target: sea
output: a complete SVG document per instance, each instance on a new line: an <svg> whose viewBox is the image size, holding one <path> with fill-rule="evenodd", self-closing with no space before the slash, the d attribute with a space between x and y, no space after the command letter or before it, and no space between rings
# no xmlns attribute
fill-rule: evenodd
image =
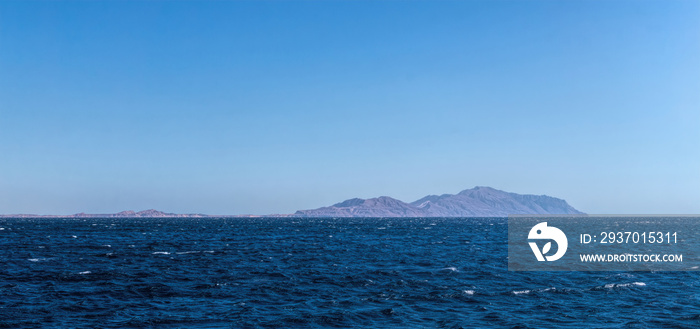
<svg viewBox="0 0 700 329"><path fill-rule="evenodd" d="M68 219L0 219L0 328L507 328L700 328L700 272L508 272L507 257L507 219L503 218L252 218L162 219L156 218Z"/></svg>

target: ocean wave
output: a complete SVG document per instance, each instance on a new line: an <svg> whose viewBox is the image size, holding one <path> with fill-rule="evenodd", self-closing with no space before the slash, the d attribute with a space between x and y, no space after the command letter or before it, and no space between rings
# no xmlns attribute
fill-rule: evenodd
<svg viewBox="0 0 700 329"><path fill-rule="evenodd" d="M54 258L31 258L26 260L29 260L27 261L34 262L40 262L52 260Z"/></svg>
<svg viewBox="0 0 700 329"><path fill-rule="evenodd" d="M609 284L605 284L605 285L601 287L604 289L626 288L624 287L641 287L646 286L646 283L642 282L633 282L631 283L614 284L614 283Z"/></svg>

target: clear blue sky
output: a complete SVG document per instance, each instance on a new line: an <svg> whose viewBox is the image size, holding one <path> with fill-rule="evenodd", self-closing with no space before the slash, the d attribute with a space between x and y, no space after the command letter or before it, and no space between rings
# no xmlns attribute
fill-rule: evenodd
<svg viewBox="0 0 700 329"><path fill-rule="evenodd" d="M513 192L557 196L588 213L700 213L700 1L655 1L210 1L108 1L0 1L0 213L69 214L82 211L99 213L152 208L171 212L220 214L285 213L327 205L353 197L391 196L409 202L428 194L455 193L479 184Z"/></svg>

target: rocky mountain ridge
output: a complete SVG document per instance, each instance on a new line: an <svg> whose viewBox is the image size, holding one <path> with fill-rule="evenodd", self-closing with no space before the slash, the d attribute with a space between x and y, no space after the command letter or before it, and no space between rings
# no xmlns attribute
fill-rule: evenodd
<svg viewBox="0 0 700 329"><path fill-rule="evenodd" d="M571 206L564 200L544 195L524 195L502 191L488 187L478 186L472 189L468 189L455 194L429 195L413 202L408 203L386 196L376 198L364 199L354 198L326 207L315 209L297 211L294 215L302 217L505 217L518 214L584 214Z"/></svg>

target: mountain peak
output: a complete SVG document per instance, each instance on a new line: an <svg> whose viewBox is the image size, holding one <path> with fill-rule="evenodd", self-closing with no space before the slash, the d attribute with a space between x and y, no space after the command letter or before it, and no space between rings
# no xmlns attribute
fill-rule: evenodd
<svg viewBox="0 0 700 329"><path fill-rule="evenodd" d="M362 204L366 201L364 199L356 198L352 198L339 203L332 205L335 207L348 207L357 206Z"/></svg>
<svg viewBox="0 0 700 329"><path fill-rule="evenodd" d="M509 193L504 191L489 187L483 186L476 186L473 188L464 190L458 193L459 194L482 193Z"/></svg>

